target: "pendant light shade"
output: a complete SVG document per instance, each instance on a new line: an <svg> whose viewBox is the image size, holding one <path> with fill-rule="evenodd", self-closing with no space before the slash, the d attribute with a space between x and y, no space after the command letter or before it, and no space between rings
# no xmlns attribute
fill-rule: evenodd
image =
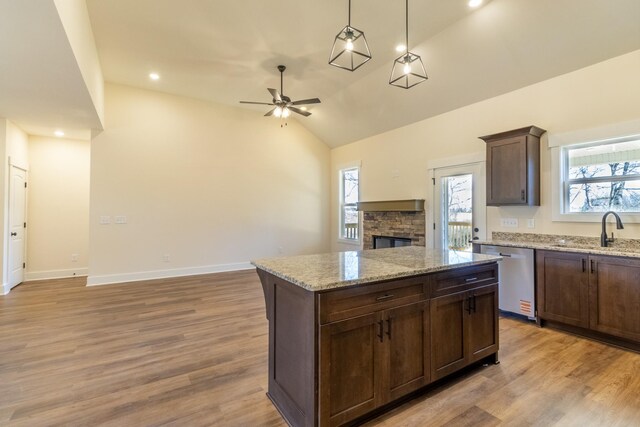
<svg viewBox="0 0 640 427"><path fill-rule="evenodd" d="M372 58L369 47L363 32L351 26L351 0L349 0L349 12L348 25L345 27L336 35L330 56L329 64L350 71L354 71L364 64Z"/></svg>
<svg viewBox="0 0 640 427"><path fill-rule="evenodd" d="M428 79L421 57L409 51L408 26L408 0L406 0L406 45L406 51L402 55L395 59L389 81L391 85L403 88L408 89Z"/></svg>

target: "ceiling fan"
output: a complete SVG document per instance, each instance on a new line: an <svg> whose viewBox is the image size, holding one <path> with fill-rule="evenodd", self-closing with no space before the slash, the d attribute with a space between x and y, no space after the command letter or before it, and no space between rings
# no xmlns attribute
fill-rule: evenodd
<svg viewBox="0 0 640 427"><path fill-rule="evenodd" d="M277 67L281 75L281 87L279 93L276 89L268 88L268 90L273 98L271 103L244 101L240 101L240 103L246 104L267 105L275 107L265 114L265 116L273 116L285 118L289 117L291 112L294 112L307 117L311 115L311 113L305 110L305 107L299 108L297 107L312 104L317 104L321 102L319 98L314 98L296 101L291 101L291 99L283 94L283 73L286 68L283 64Z"/></svg>

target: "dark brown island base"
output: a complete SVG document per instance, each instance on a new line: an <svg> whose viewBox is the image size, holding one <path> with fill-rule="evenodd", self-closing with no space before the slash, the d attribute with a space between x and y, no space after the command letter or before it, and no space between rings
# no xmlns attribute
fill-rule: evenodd
<svg viewBox="0 0 640 427"><path fill-rule="evenodd" d="M416 246L268 259L253 261L262 282L269 325L269 367L268 396L288 423L293 426L336 426L350 424L383 412L436 381L475 363L498 363L498 257L463 252L434 250Z"/></svg>

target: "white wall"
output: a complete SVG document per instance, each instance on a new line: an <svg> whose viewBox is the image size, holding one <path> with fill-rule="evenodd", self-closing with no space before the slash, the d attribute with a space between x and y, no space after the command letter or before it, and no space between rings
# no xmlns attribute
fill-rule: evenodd
<svg viewBox="0 0 640 427"><path fill-rule="evenodd" d="M89 141L29 136L29 156L30 164L28 198L28 228L26 280L31 280L86 275L88 268L89 230L90 146ZM72 254L77 254L77 261L72 261Z"/></svg>
<svg viewBox="0 0 640 427"><path fill-rule="evenodd" d="M249 259L271 256L320 252L329 249L330 152L326 145L293 120L283 129L276 118L264 118L261 112L216 105L181 97L116 85L106 84L106 130L92 141L91 158L89 284L95 284L180 275L249 267ZM113 224L114 216L127 216L127 224ZM110 225L100 225L100 216L111 216ZM169 262L162 261L165 255L169 256Z"/></svg>
<svg viewBox="0 0 640 427"><path fill-rule="evenodd" d="M88 91L90 95L100 122L104 125L104 81L92 29L87 7L86 0L53 0L59 15L74 55Z"/></svg>
<svg viewBox="0 0 640 427"><path fill-rule="evenodd" d="M431 209L433 188L427 175L427 163L434 160L473 153L484 154L485 143L477 137L531 125L542 127L550 133L559 133L602 126L639 119L640 113L640 50L515 91L344 146L331 151L332 173L331 241L333 250L346 250L354 248L336 243L338 224L338 197L337 168L342 164L361 160L361 201L418 198L427 198L427 209ZM488 208L488 237L492 231L511 231L597 236L601 233L597 224L551 222L550 189L550 158L545 135L541 156L542 198L540 207ZM628 224L616 234L620 237L640 238L640 224ZM519 229L501 229L499 222L501 216L521 218ZM532 230L526 228L526 218L535 218L537 227ZM401 171L399 176L393 177L394 170ZM419 86L411 90L421 90Z"/></svg>

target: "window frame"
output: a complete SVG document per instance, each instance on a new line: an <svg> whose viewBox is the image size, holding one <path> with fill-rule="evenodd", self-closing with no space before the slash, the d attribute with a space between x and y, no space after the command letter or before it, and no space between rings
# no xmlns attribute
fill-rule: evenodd
<svg viewBox="0 0 640 427"><path fill-rule="evenodd" d="M360 201L361 183L361 171L360 162L340 166L338 169L338 193L339 197L338 204L338 233L337 240L339 243L355 245L360 245L362 240L362 216L361 212L358 212L357 233L357 239L345 237L343 233L344 227L344 209L348 206L355 206L357 209L357 203L344 203L344 175L346 171L357 170L358 174L358 202Z"/></svg>
<svg viewBox="0 0 640 427"><path fill-rule="evenodd" d="M549 135L549 146L551 153L551 188L552 222L600 222L604 212L569 212L568 190L570 184L580 180L567 179L569 164L567 152L572 148L580 148L610 144L628 141L640 138L640 120L598 128L571 132L563 134ZM625 223L640 223L640 212L619 212ZM598 178L588 178L589 181L608 181L633 180L633 178L602 177Z"/></svg>

